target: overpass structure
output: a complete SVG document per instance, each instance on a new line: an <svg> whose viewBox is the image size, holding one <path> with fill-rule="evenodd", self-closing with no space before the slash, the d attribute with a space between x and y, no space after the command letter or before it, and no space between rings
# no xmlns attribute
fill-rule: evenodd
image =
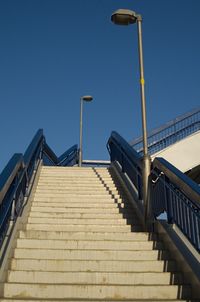
<svg viewBox="0 0 200 302"><path fill-rule="evenodd" d="M200 183L200 118L200 109L198 108L188 113L178 117L162 126L151 131L148 136L148 140L149 152L153 161L157 157L162 157L164 158L184 173L188 174L192 179L199 183ZM131 145L142 155L142 139L141 137L131 142Z"/></svg>
<svg viewBox="0 0 200 302"><path fill-rule="evenodd" d="M165 143L165 147L169 148L169 139L175 141L175 131L157 141L153 139L149 149L152 155L151 175L149 181L149 199L150 211L148 230L145 226L142 181L142 150L135 151L118 133L113 132L108 141L107 146L110 156L110 164L102 162L104 167L100 167L100 162L84 162L91 166L77 167L78 149L76 144L58 158L47 144L42 130L39 130L26 150L25 154L15 154L0 175L0 244L1 248L0 259L0 302L67 301L161 301L187 301L200 302L200 188L195 182L165 158L156 156L164 148L157 147ZM187 132L182 141L199 135L199 122L195 118L195 122L176 132L176 136ZM200 114L196 111L184 117L188 120ZM166 213L166 220L160 220L160 213ZM190 168L199 164L197 160Z"/></svg>

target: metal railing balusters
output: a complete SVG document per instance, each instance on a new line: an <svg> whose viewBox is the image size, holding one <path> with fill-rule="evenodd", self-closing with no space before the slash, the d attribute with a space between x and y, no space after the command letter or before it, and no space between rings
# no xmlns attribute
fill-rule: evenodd
<svg viewBox="0 0 200 302"><path fill-rule="evenodd" d="M197 244L195 245L197 246L199 251L200 251L200 235L199 237L200 231L200 219L197 219L196 214L195 216L195 225L196 233L195 231L196 240Z"/></svg>
<svg viewBox="0 0 200 302"><path fill-rule="evenodd" d="M200 110L199 108L191 112L177 118L169 122L165 125L156 129L149 133L148 138L148 150L150 155L156 153L161 150L182 139L183 139L199 130L200 130ZM139 138L131 142L132 147L138 152L142 155L143 154L142 139L143 138Z"/></svg>
<svg viewBox="0 0 200 302"><path fill-rule="evenodd" d="M193 211L192 210L189 214L191 223L190 225L191 229L191 237L194 245L198 244L198 237L196 235L195 229L196 219L195 215Z"/></svg>
<svg viewBox="0 0 200 302"><path fill-rule="evenodd" d="M184 230L185 229L187 233L188 233L190 237L191 236L190 227L189 220L188 222L188 217L187 213L189 209L187 208L189 207L187 207L185 202L182 203L178 204L180 215L180 222L181 228ZM177 203L179 203L179 198L177 198Z"/></svg>
<svg viewBox="0 0 200 302"><path fill-rule="evenodd" d="M165 173L165 179L159 178L158 182L164 184L166 193L166 203L163 207L163 212L166 211L169 224L170 223L174 223L178 226L188 239L195 248L200 251L200 198L200 189L198 185L191 180L185 175L180 171L170 164L165 160L161 158L156 158L153 162L153 166L152 173L158 173L158 171ZM153 193L152 197L153 209L157 198L158 193L153 186Z"/></svg>

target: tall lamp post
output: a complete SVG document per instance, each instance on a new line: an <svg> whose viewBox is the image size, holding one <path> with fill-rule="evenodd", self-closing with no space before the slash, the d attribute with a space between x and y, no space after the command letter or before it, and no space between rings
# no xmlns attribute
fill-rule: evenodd
<svg viewBox="0 0 200 302"><path fill-rule="evenodd" d="M83 125L82 127L83 119L83 104L84 100L86 102L91 102L93 99L93 97L89 95L85 95L80 98L80 132L79 149L79 160L78 164L80 168L82 165L82 133L83 131L82 132Z"/></svg>
<svg viewBox="0 0 200 302"><path fill-rule="evenodd" d="M143 142L143 167L142 171L143 183L143 199L145 212L144 217L146 228L150 214L149 195L149 185L150 165L151 161L148 152L147 132L146 113L145 88L144 72L143 59L142 35L142 16L138 14L131 10L125 9L119 9L112 14L111 19L112 22L118 25L128 25L132 24L137 23L138 35L138 44L139 56L140 78L140 82L141 102L142 120Z"/></svg>

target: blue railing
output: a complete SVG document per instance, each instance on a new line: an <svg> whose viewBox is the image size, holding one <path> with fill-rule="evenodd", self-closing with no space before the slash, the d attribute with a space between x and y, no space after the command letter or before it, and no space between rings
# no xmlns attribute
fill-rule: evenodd
<svg viewBox="0 0 200 302"><path fill-rule="evenodd" d="M166 212L168 223L175 223L185 235L194 247L200 252L200 187L190 179L188 177L165 160L161 158L155 158L152 164L150 189L151 195L150 197L152 209L152 215L156 220L160 214ZM142 157L121 137L117 133L113 132L108 142L108 148L112 162L116 161L120 163L122 173L127 174L129 178L137 189L139 198L142 196Z"/></svg>
<svg viewBox="0 0 200 302"><path fill-rule="evenodd" d="M122 169L122 172L125 172L128 176L134 186L138 191L139 199L142 199L142 158L124 139L116 132L112 132L112 133L108 141L107 146L111 158L111 162L117 161L120 165Z"/></svg>
<svg viewBox="0 0 200 302"><path fill-rule="evenodd" d="M14 154L0 175L0 247L5 236L11 220L15 221L19 215L23 207L24 199L28 195L30 190L29 186L32 178L41 160L46 164L58 166L63 165L61 166L73 165L77 162L78 156L78 150L77 145L75 145L58 158L47 144L42 130L38 130L32 141L28 147L24 155L20 154Z"/></svg>
<svg viewBox="0 0 200 302"><path fill-rule="evenodd" d="M175 143L200 130L200 109L196 109L169 122L163 126L155 129L149 133L148 138L148 151L150 155L155 153ZM142 155L143 153L143 144L142 137L141 137L131 142L131 146L138 152Z"/></svg>
<svg viewBox="0 0 200 302"><path fill-rule="evenodd" d="M153 181L151 193L152 192L151 198L153 214L156 219L161 213L166 212L168 223L175 223L198 251L200 251L200 187L194 182L179 170L172 165L163 158L155 158L152 165L152 177Z"/></svg>
<svg viewBox="0 0 200 302"><path fill-rule="evenodd" d="M74 145L60 156L61 157L57 157L55 154L45 141L43 151L43 163L44 165L63 166L75 166L73 165L77 164L78 158L78 146L76 145Z"/></svg>

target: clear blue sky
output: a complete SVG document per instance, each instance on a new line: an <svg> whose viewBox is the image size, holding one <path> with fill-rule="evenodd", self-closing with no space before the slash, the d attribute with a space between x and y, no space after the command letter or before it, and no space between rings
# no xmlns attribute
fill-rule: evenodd
<svg viewBox="0 0 200 302"><path fill-rule="evenodd" d="M89 94L94 95L94 102L84 106L84 129L83 143L85 159L108 159L106 143L112 130L116 130L129 141L141 134L141 117L138 72L137 32L136 26L122 27L114 25L110 22L110 16L117 8L129 8L143 15L143 35L147 110L148 126L149 130L160 125L177 116L199 106L200 102L200 20L199 16L200 8L200 0L64 0L0 0L0 100L1 104L0 121L0 171L14 152L24 152L27 146L38 128L43 128L48 142L55 152L59 155L79 140L79 105L80 95Z"/></svg>

